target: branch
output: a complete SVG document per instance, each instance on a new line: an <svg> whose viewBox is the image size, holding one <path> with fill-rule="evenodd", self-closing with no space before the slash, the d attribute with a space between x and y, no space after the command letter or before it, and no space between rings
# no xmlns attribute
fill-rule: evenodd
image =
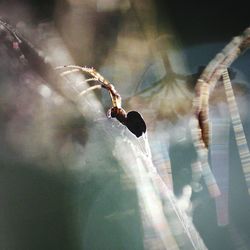
<svg viewBox="0 0 250 250"><path fill-rule="evenodd" d="M197 153L200 162L202 167L202 173L209 192L212 197L216 197L220 195L220 191L209 165L208 160L208 151L210 135L209 120L209 98L211 94L214 89L217 82L221 77L223 73L234 61L244 51L249 48L250 44L250 27L244 31L242 35L234 38L221 52L217 54L213 60L209 63L197 81L195 89L195 97L193 101L194 116L191 120L191 127L194 143Z"/></svg>
<svg viewBox="0 0 250 250"><path fill-rule="evenodd" d="M204 147L208 148L209 144L209 98L217 82L222 75L224 69L229 67L237 58L244 51L249 48L250 44L250 28L247 28L241 36L236 37L219 53L215 57L207 66L197 81L195 89L195 96L193 104L194 113L198 122L201 133L200 142Z"/></svg>

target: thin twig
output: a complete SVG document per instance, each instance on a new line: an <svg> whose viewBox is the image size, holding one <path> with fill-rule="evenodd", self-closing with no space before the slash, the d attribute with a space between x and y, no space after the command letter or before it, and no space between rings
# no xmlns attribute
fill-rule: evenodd
<svg viewBox="0 0 250 250"><path fill-rule="evenodd" d="M225 89L227 101L228 103L230 114L233 126L236 141L239 153L243 171L245 178L249 194L250 194L250 154L249 149L244 131L241 120L239 112L235 98L233 91L233 90L227 69L225 69L222 76L223 76L223 81Z"/></svg>
<svg viewBox="0 0 250 250"><path fill-rule="evenodd" d="M193 104L194 112L199 122L199 126L201 130L201 138L206 148L208 148L209 142L209 107L208 102L209 104L209 98L217 82L221 76L225 68L228 68L239 55L244 51L249 48L250 44L250 28L247 28L241 36L236 37L219 53L215 57L207 66L197 81L196 88L195 87L196 93Z"/></svg>
<svg viewBox="0 0 250 250"><path fill-rule="evenodd" d="M213 60L209 63L197 81L195 89L196 95L193 101L194 116L192 120L192 126L194 142L199 159L202 165L202 170L206 182L208 186L212 184L212 195L214 191L218 194L219 190L212 172L209 166L208 161L208 151L210 135L209 120L209 98L217 82L220 78L224 70L229 67L238 56L245 50L249 48L250 44L250 27L244 31L242 35L234 38L222 51L223 52L217 54Z"/></svg>

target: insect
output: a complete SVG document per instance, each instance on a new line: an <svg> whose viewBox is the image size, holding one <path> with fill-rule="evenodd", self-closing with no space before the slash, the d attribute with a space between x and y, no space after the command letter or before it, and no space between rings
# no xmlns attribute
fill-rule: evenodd
<svg viewBox="0 0 250 250"><path fill-rule="evenodd" d="M105 89L109 92L112 102L112 106L107 113L108 118L115 118L121 123L129 129L136 137L140 137L144 133L146 132L146 126L145 122L140 114L136 111L131 111L127 113L122 107L121 104L122 100L120 94L116 90L113 84L109 82L100 74L96 70L92 68L83 67L72 65L57 67L56 70L66 69L67 71L62 73L59 75L57 74L52 66L41 57L34 47L24 38L10 25L4 21L0 20L0 29L1 33L0 34L2 39L9 48L15 52L17 56L23 64L27 63L43 78L52 85L52 87L64 95L60 89L60 86L56 83L60 82L61 76L71 73L75 71L80 71L84 73L87 73L94 78L87 79L85 82L91 81L95 81L99 83L99 85L95 85L80 93L82 95L89 91L100 87Z"/></svg>
<svg viewBox="0 0 250 250"><path fill-rule="evenodd" d="M95 85L83 91L79 95L81 96L85 94L90 90L93 90L100 87L105 89L109 92L111 99L112 103L112 107L108 110L107 114L108 118L115 118L121 123L129 129L132 133L138 137L142 136L142 134L146 132L146 126L145 122L140 114L136 111L131 111L127 113L121 106L122 100L120 94L116 90L113 84L108 81L99 73L95 69L86 67L82 67L74 65L70 65L66 66L60 66L55 69L60 70L65 69L67 70L61 73L62 76L72 73L76 71L80 71L84 73L88 73L92 78L87 79L86 81L94 81L99 83L99 85Z"/></svg>

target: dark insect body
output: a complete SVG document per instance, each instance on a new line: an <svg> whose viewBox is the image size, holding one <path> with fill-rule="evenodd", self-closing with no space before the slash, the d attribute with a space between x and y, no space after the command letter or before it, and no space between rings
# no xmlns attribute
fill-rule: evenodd
<svg viewBox="0 0 250 250"><path fill-rule="evenodd" d="M127 113L122 108L112 107L110 111L110 116L113 118L115 118L129 129L132 133L138 137L142 136L142 134L146 132L146 126L145 122L140 114L136 111L131 111Z"/></svg>

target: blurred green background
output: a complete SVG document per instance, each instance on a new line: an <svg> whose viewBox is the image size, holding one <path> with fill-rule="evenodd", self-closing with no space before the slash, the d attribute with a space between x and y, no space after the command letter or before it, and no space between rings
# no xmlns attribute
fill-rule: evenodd
<svg viewBox="0 0 250 250"><path fill-rule="evenodd" d="M62 110L53 107L53 113L33 122L35 109L28 112L29 100L22 108L12 102L14 96L20 97L25 89L14 83L15 95L6 86L10 82L20 81L18 73L8 69L10 57L1 63L0 73L1 87L0 99L1 103L0 112L0 250L61 250L65 249L78 250L112 250L143 249L143 236L136 191L133 185L124 185L124 171L110 154L111 150L105 140L106 134L97 126L88 124L70 104L64 104L70 107L65 116L57 117L56 112ZM213 57L232 37L241 33L250 23L248 9L243 1L232 2L190 1L158 1L154 2L155 11L155 29L159 35L171 28L181 46L186 62L191 74L197 72L199 66L206 65ZM230 226L217 227L214 201L210 198L206 189L199 193L194 193L192 199L198 205L194 208L193 220L207 247L212 250L238 249L233 237L235 229L245 243L246 249L250 249L250 200L241 168L233 133L231 127L230 140L230 177L229 198ZM54 17L63 14L73 4L81 1L46 1L28 0L18 1L0 1L0 15L15 24L21 21L26 22L35 27L40 23L53 22L65 40L73 57L78 64L93 64L97 69L101 68L110 49L115 44L117 34L124 20L122 11L107 12L103 13L97 12L95 16L90 18L96 26L94 43L96 55L87 60L80 54L77 46L73 46L75 42L80 44L85 41L68 41L60 28L61 23ZM172 165L175 193L179 195L183 186L191 182L191 169L185 166L194 159L194 150L191 143L171 143L169 153ZM45 143L39 150L46 148L46 153L34 153L31 145L25 151L31 154L29 158L20 151L25 140L40 144L44 135L40 130L39 123L45 124L43 129L54 129L49 146ZM247 53L233 64L233 68L241 71L244 76L244 81L248 84L250 79L249 68L249 53ZM249 138L250 119L248 109L243 122L247 138ZM90 13L95 12L92 8L96 1L83 1ZM79 22L74 24L75 28L80 31L87 24ZM50 115L57 118L55 124L47 123ZM88 146L83 153L81 148L75 145L75 141L81 145ZM15 130L13 123L20 123L21 129ZM36 128L29 133L30 122ZM56 151L57 146L62 154L66 152L64 158ZM19 10L22 14L22 7L27 16L20 16ZM10 141L9 136L13 131L16 133ZM246 106L248 106L249 98L246 94ZM14 148L15 136L19 138ZM34 101L35 105L42 105L39 101ZM81 163L88 168L81 169ZM43 112L51 108L43 108ZM23 99L28 97L23 93ZM81 153L88 157L81 157ZM57 140L54 146L53 139ZM105 58L100 58L100 53ZM11 65L11 69L16 67Z"/></svg>

